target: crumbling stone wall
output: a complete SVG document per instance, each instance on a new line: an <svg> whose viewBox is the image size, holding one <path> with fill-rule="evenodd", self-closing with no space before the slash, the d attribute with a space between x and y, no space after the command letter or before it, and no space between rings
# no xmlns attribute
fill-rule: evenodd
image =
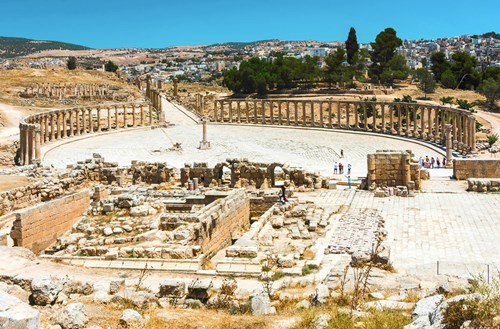
<svg viewBox="0 0 500 329"><path fill-rule="evenodd" d="M469 178L500 178L500 159L454 159L453 162L453 176L458 180L465 180Z"/></svg>
<svg viewBox="0 0 500 329"><path fill-rule="evenodd" d="M248 229L250 225L249 217L250 215L250 203L249 198L243 190L240 190L226 198L217 200L204 209L204 214L200 216L201 226L199 232L198 244L201 246L203 253L210 257L218 251L223 248L231 245L233 239L240 235Z"/></svg>
<svg viewBox="0 0 500 329"><path fill-rule="evenodd" d="M276 163L259 163L251 162L245 159L229 159L224 162L218 164L212 168L208 167L207 163L196 163L192 166L187 163L184 168L181 168L181 182L183 185L194 178L198 178L199 183L206 187L219 184L222 180L224 167L228 168L231 172L230 187L236 188L241 187L255 186L257 188L268 188L273 186L275 181L274 169L279 166L283 171L287 180L294 186L298 186L313 187L322 181L319 176L300 168L289 168L286 164Z"/></svg>
<svg viewBox="0 0 500 329"><path fill-rule="evenodd" d="M35 253L39 253L57 240L57 238L70 229L75 222L90 205L90 193L86 190L20 211L16 216L11 233L12 238L15 246L21 246L30 249Z"/></svg>
<svg viewBox="0 0 500 329"><path fill-rule="evenodd" d="M368 164L367 184L370 189L373 189L378 186L406 186L410 190L420 190L421 185L420 172L420 167L418 161L414 159L413 154L409 151L380 150L373 154L369 154L367 158Z"/></svg>

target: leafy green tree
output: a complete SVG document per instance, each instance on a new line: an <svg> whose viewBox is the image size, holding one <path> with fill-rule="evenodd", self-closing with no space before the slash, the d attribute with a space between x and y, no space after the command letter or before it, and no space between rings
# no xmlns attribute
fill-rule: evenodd
<svg viewBox="0 0 500 329"><path fill-rule="evenodd" d="M451 66L451 65L443 53L439 52L436 52L432 54L430 59L431 63L431 70L434 75L434 76L437 81L441 81L442 74L452 67Z"/></svg>
<svg viewBox="0 0 500 329"><path fill-rule="evenodd" d="M110 60L109 61L105 63L105 71L108 72L116 72L118 68L118 67L115 63Z"/></svg>
<svg viewBox="0 0 500 329"><path fill-rule="evenodd" d="M325 80L330 83L345 82L347 77L343 75L346 73L346 68L343 63L344 63L346 54L345 50L343 48L339 48L335 51L330 53L325 59L326 68L325 75Z"/></svg>
<svg viewBox="0 0 500 329"><path fill-rule="evenodd" d="M371 55L371 59L373 63L370 69L370 75L374 78L384 81L393 81L394 72L386 72L383 76L384 70L385 72L390 65L390 61L396 56L396 48L402 45L402 40L396 36L396 31L392 28L387 28L376 36L375 42L371 43L373 51Z"/></svg>
<svg viewBox="0 0 500 329"><path fill-rule="evenodd" d="M491 79L483 80L481 84L478 89L479 93L485 97L486 97L486 104L488 109L491 110L495 110L496 108L496 103L499 98L500 100L500 83L495 80L490 78Z"/></svg>
<svg viewBox="0 0 500 329"><path fill-rule="evenodd" d="M349 31L348 37L345 43L346 47L347 58L347 62L351 65L355 63L354 61L355 59L355 55L359 49L359 45L357 41L356 31L352 26Z"/></svg>
<svg viewBox="0 0 500 329"><path fill-rule="evenodd" d="M500 82L500 67L498 66L495 67L491 66L485 69L482 74L482 80L492 79L497 81Z"/></svg>
<svg viewBox="0 0 500 329"><path fill-rule="evenodd" d="M476 89L480 82L480 78L479 73L475 68L477 65L477 59L473 56L461 51L452 54L453 63L451 69L458 83L454 88L467 89Z"/></svg>
<svg viewBox="0 0 500 329"><path fill-rule="evenodd" d="M427 94L432 93L435 91L436 87L436 82L435 82L433 74L430 72L425 68L421 68L416 70L416 76L419 80L418 87L424 94L424 98L427 99Z"/></svg>
<svg viewBox="0 0 500 329"><path fill-rule="evenodd" d="M384 68L379 76L380 81L385 83L392 84L396 80L402 80L408 77L409 70L406 64L406 59L402 55L396 54L386 63Z"/></svg>
<svg viewBox="0 0 500 329"><path fill-rule="evenodd" d="M70 56L67 61L67 66L68 70L74 70L76 69L76 65L77 61L76 62L76 57L72 56Z"/></svg>
<svg viewBox="0 0 500 329"><path fill-rule="evenodd" d="M453 89L457 86L457 81L455 77L455 76L451 70L452 69L447 69L441 76L441 85L442 83L443 87Z"/></svg>

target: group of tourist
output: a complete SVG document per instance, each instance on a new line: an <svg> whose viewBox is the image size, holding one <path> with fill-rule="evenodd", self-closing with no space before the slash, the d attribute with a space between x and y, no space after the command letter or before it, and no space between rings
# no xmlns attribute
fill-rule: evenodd
<svg viewBox="0 0 500 329"><path fill-rule="evenodd" d="M344 174L344 164L340 162L335 162L334 165L334 174ZM347 164L347 175L350 175L351 171L351 163Z"/></svg>
<svg viewBox="0 0 500 329"><path fill-rule="evenodd" d="M439 157L434 158L432 156L429 160L429 156L425 156L425 158L421 157L420 155L419 161L420 167L423 168L432 168L430 169L438 168L442 168L446 167L446 157L442 157L442 162Z"/></svg>

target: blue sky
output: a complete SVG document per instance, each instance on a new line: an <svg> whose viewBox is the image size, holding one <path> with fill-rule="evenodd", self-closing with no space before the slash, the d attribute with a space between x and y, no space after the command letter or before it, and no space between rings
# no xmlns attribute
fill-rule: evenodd
<svg viewBox="0 0 500 329"><path fill-rule="evenodd" d="M96 48L137 47L150 47L155 48L178 45L208 44L235 41L251 41L269 39L296 40L345 41L349 28L355 26L359 43L371 42L380 31L387 27L393 27L402 39L431 39L439 37L482 33L492 31L500 32L500 0L455 1L443 0L416 0L412 1L362 0L347 1L327 0L290 0L286 1L266 0L162 0L133 1L129 0L0 0L0 35L69 42Z"/></svg>

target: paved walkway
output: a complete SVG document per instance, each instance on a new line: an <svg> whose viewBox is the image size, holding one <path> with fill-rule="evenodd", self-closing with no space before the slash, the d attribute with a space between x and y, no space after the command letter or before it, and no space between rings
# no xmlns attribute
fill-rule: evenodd
<svg viewBox="0 0 500 329"><path fill-rule="evenodd" d="M411 150L418 156L437 156L436 152L425 146L407 141L380 136L344 132L276 127L238 126L208 124L208 138L213 148L209 150L201 150L197 149L202 138L202 127L170 103L165 102L167 120L175 125L169 128L155 129L147 128L97 136L73 141L48 151L43 160L44 164L62 168L71 163L91 157L93 153L99 153L108 161L117 162L121 165L129 165L131 160L156 161L166 162L173 167L183 167L185 162L207 162L211 166L230 158L247 158L251 161L260 162L283 162L293 167L301 167L326 175L332 175L334 161L340 161L344 163L351 163L353 176L366 176L366 155L380 149ZM182 151L170 151L168 150L176 142L182 143ZM340 149L344 149L345 159L340 159Z"/></svg>
<svg viewBox="0 0 500 329"><path fill-rule="evenodd" d="M484 194L464 192L450 193L419 193L414 197L405 198L399 197L375 198L372 193L365 191L357 191L349 209L351 211L370 209L376 209L386 221L386 228L388 232L387 242L391 247L391 258L397 270L415 273L436 273L438 260L440 264L440 272L455 275L465 275L479 271L486 272L486 263L495 264L500 270L500 194Z"/></svg>

